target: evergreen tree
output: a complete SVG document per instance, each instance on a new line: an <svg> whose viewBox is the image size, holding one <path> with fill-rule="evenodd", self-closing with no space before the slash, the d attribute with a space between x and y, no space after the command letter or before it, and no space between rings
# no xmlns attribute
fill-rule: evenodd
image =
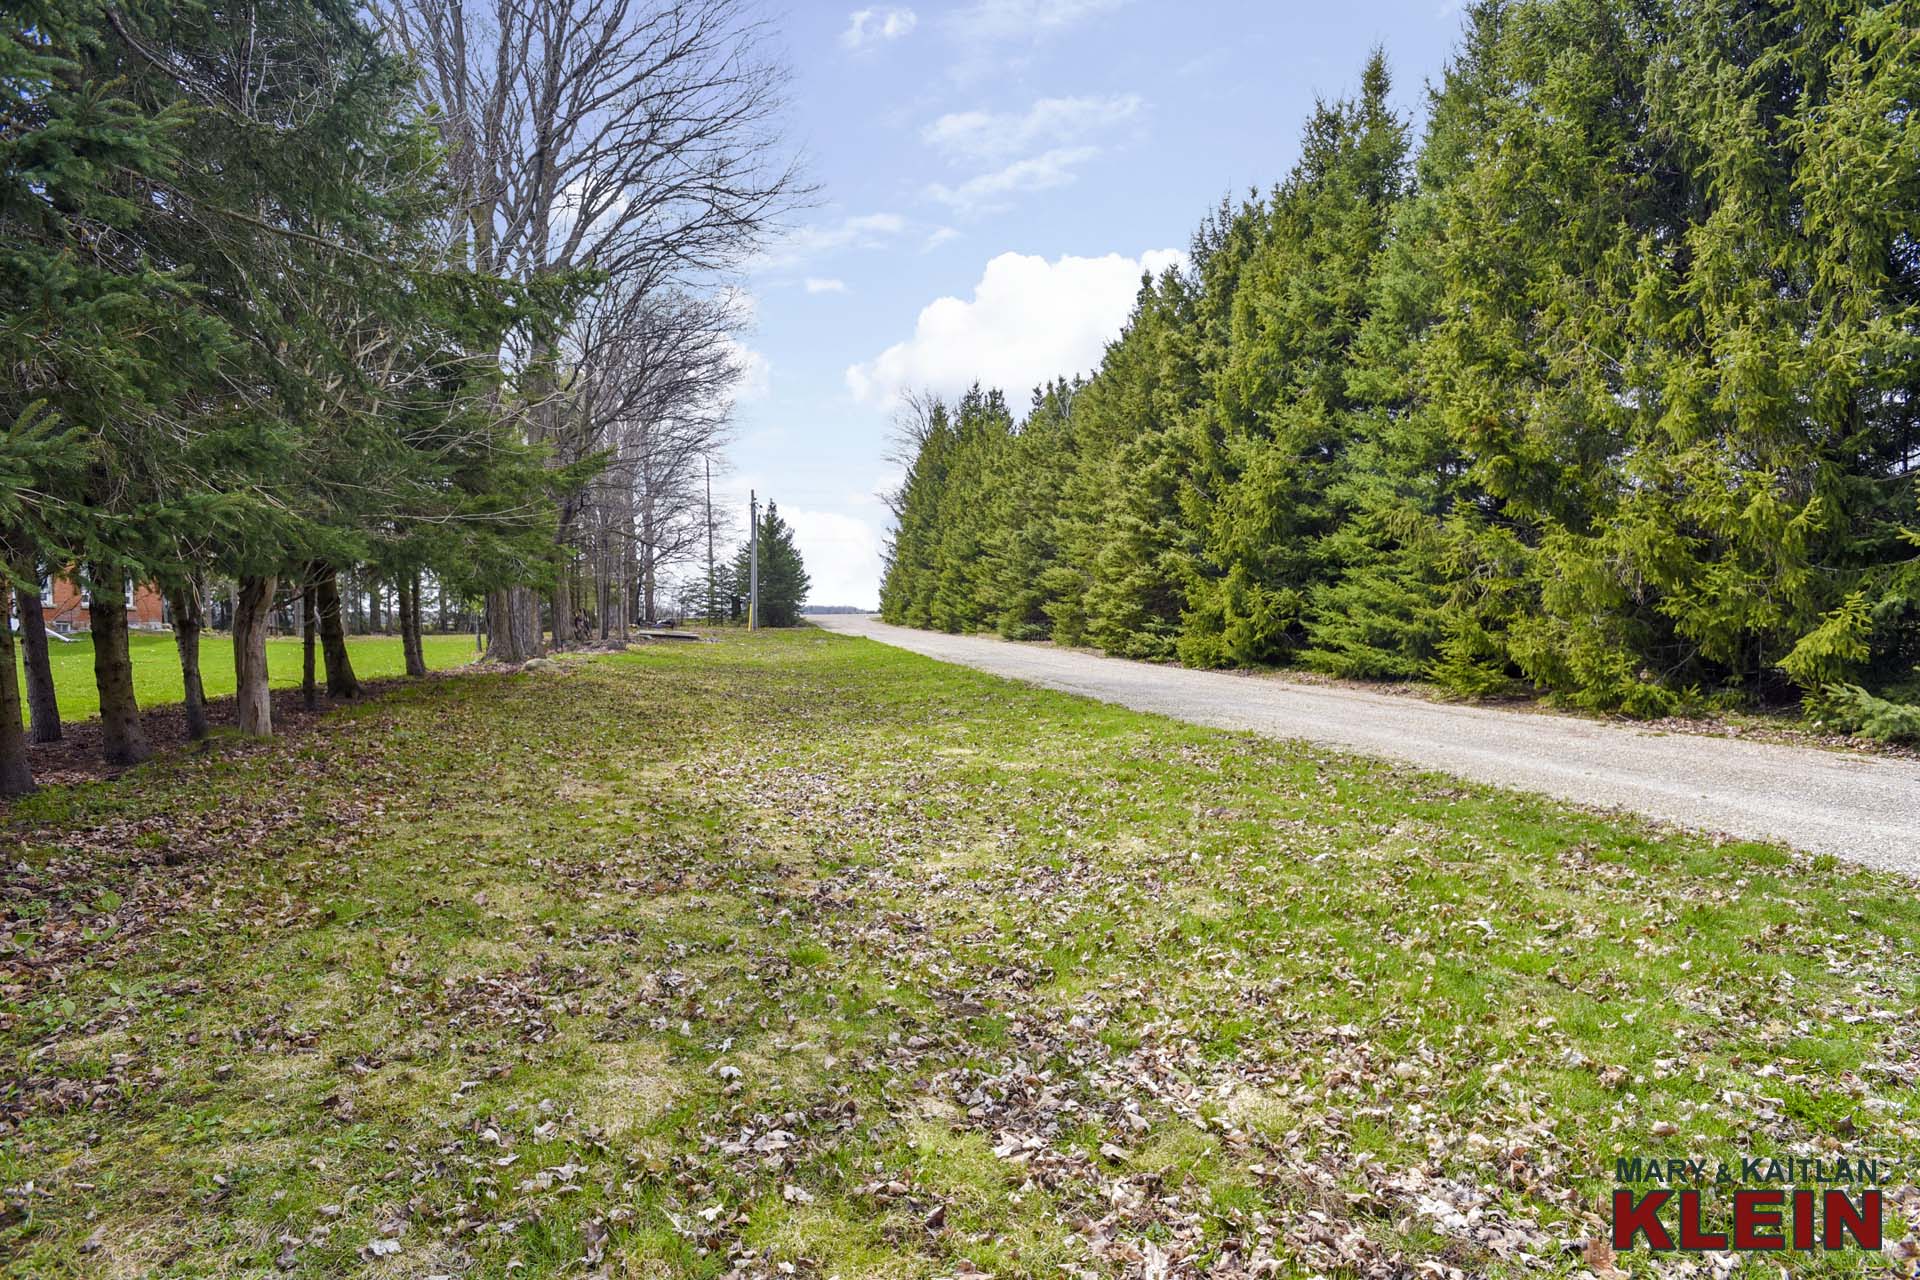
<svg viewBox="0 0 1920 1280"><path fill-rule="evenodd" d="M105 755L126 764L146 755L119 602L129 583L155 581L173 598L191 731L206 731L197 678L198 599L211 578L238 580L236 635L242 729L268 732L263 626L283 581L307 582L313 567L382 559L389 573L416 572L430 555L453 561L455 575L523 574L524 543L552 541L540 459L497 414L490 358L510 329L551 324L573 282L555 279L517 290L445 268L435 247L444 210L435 133L410 105L410 68L382 49L354 6L323 0L223 9L141 2L114 6L48 1L8 12L0 56L9 94L1 113L0 354L19 375L0 391L0 420L27 422L41 403L76 428L12 452L30 502L0 532L21 587L45 565L91 588ZM326 630L330 689L352 692L336 619Z"/></svg>
<svg viewBox="0 0 1920 1280"><path fill-rule="evenodd" d="M901 488L890 498L896 524L888 547L880 597L882 617L894 624L926 628L931 625L940 511L956 434L945 404L933 402L909 443L914 453Z"/></svg>
<svg viewBox="0 0 1920 1280"><path fill-rule="evenodd" d="M933 578L928 606L929 625L952 633L982 630L1000 607L987 549L993 534L997 492L1011 482L1013 423L1002 393L983 390L976 385L963 395L952 411L954 435L933 529Z"/></svg>
<svg viewBox="0 0 1920 1280"><path fill-rule="evenodd" d="M800 553L794 543L791 529L778 514L776 504L770 501L761 516L758 534L759 575L759 626L788 627L798 625L810 584ZM734 591L744 594L750 590L753 547L750 542L741 545L732 569Z"/></svg>
<svg viewBox="0 0 1920 1280"><path fill-rule="evenodd" d="M1430 96L1428 124L1415 165L1415 187L1395 206L1385 242L1374 261L1366 312L1351 350L1346 392L1352 412L1346 464L1328 488L1343 517L1322 542L1324 578L1310 590L1302 663L1345 678L1441 678L1442 645L1460 643L1455 594L1473 589L1451 572L1459 522L1472 520L1487 500L1470 474L1468 455L1451 437L1430 389L1429 360L1440 358L1432 334L1441 311L1445 225L1442 195L1472 162L1473 149L1485 135L1485 102L1498 88L1491 59L1504 7L1484 3L1469 10L1463 46ZM1506 680L1504 668L1486 672L1467 665L1467 692L1478 692Z"/></svg>
<svg viewBox="0 0 1920 1280"><path fill-rule="evenodd" d="M1181 496L1191 453L1179 426L1203 404L1196 291L1192 280L1172 267L1157 280L1144 280L1130 322L1108 351L1100 369L1074 401L1073 427L1074 453L1084 461L1067 486L1069 512L1063 530L1068 562L1084 582L1084 590L1064 594L1051 606L1059 638L1072 644L1083 637L1103 650L1124 656L1159 659L1171 657L1186 601L1184 580L1197 540L1181 516Z"/></svg>
<svg viewBox="0 0 1920 1280"><path fill-rule="evenodd" d="M1078 462L1072 432L1072 408L1083 386L1061 378L1037 391L1026 419L1005 439L984 510L985 530L982 536L985 620L1007 639L1043 639L1052 632L1053 615L1062 602L1076 595L1079 581L1065 561L1064 533L1060 521L1067 481Z"/></svg>
<svg viewBox="0 0 1920 1280"><path fill-rule="evenodd" d="M1351 103L1320 103L1307 125L1300 163L1264 209L1250 214L1258 247L1236 278L1231 303L1232 328L1222 364L1212 379L1220 427L1200 456L1211 464L1195 482L1209 500L1189 503L1190 519L1205 535L1194 565L1179 654L1188 662L1210 665L1281 660L1292 653L1304 635L1311 589L1329 574L1327 540L1342 524L1339 482L1348 470L1357 407L1349 390L1352 350L1367 321L1374 265L1406 183L1406 126L1387 107L1390 80L1383 55L1376 51L1363 72L1361 98Z"/></svg>
<svg viewBox="0 0 1920 1280"><path fill-rule="evenodd" d="M209 382L230 343L223 327L205 313L181 279L149 254L142 231L178 166L185 110L144 102L129 90L104 6L79 0L48 0L10 8L0 23L0 75L6 83L0 134L0 356L12 374L0 390L0 422L27 423L42 405L74 427L59 450L39 445L14 457L32 468L21 491L48 496L1 531L12 577L24 579L23 565L42 563L100 588L95 665L101 673L102 748L113 763L134 763L149 754L133 697L125 638L115 606L129 577L143 576L160 531L203 513L204 487L156 492L144 486L145 466L165 460L178 441L174 407Z"/></svg>
<svg viewBox="0 0 1920 1280"><path fill-rule="evenodd" d="M1207 664L1296 661L1344 675L1426 678L1468 695L1524 684L1583 707L1661 714L1703 689L1772 700L1797 692L1843 722L1904 733L1899 699L1920 692L1920 372L1920 139L1910 111L1920 80L1904 10L1716 0L1682 9L1610 0L1486 0L1469 8L1460 49L1431 98L1419 156L1392 110L1384 58L1370 59L1355 100L1316 106L1294 171L1267 198L1218 208L1195 237L1190 269L1145 282L1131 318L1085 386L1048 388L1017 428L991 390L929 415L898 501L882 606L891 621L1094 643L1113 653Z"/></svg>

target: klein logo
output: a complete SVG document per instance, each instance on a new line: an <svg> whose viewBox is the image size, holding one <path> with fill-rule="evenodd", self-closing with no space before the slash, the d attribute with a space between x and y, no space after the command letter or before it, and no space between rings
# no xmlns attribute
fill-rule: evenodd
<svg viewBox="0 0 1920 1280"><path fill-rule="evenodd" d="M1616 1187L1612 1205L1612 1246L1618 1252L1644 1245L1654 1251L1835 1251L1851 1247L1875 1251L1882 1249L1884 1211L1881 1190L1888 1170L1873 1158L1748 1157L1733 1162L1698 1159L1621 1158L1614 1163ZM1720 1203L1731 1202L1731 1221L1706 1224L1703 1186L1711 1184ZM1667 1184L1642 1193L1630 1184Z"/></svg>
<svg viewBox="0 0 1920 1280"><path fill-rule="evenodd" d="M1868 1189L1852 1195L1840 1189L1743 1189L1733 1190L1731 1231L1709 1231L1702 1225L1703 1193L1698 1190L1652 1190L1638 1197L1628 1188L1614 1190L1612 1245L1617 1252L1632 1249L1643 1236L1648 1248L1657 1251L1699 1251L1840 1250L1852 1244L1868 1250L1882 1249L1883 1198L1880 1189ZM1677 1200L1677 1213L1662 1215ZM1677 1235L1667 1229L1670 1220L1677 1226Z"/></svg>

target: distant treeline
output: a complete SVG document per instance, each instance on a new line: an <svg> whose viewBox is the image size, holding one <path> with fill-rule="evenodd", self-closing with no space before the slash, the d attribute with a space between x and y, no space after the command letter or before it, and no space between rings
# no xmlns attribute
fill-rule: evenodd
<svg viewBox="0 0 1920 1280"><path fill-rule="evenodd" d="M1920 731L1914 700L1920 645L1920 112L1920 47L1914 6L1528 0L1472 8L1455 58L1429 96L1422 144L1389 105L1389 70L1376 54L1355 97L1315 108L1292 173L1266 196L1220 207L1195 234L1189 266L1144 282L1129 323L1091 378L1044 387L1018 423L999 392L976 389L952 405L917 403L881 601L885 618L909 625L1088 643L1117 654L1211 666L1290 662L1341 676L1426 679L1467 695L1531 685L1581 707L1660 715L1701 696L1767 700L1809 695L1830 715L1887 737Z"/></svg>

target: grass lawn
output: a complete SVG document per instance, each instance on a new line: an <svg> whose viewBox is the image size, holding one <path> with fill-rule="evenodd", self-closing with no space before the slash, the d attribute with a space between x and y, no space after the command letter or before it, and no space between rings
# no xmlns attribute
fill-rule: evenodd
<svg viewBox="0 0 1920 1280"><path fill-rule="evenodd" d="M172 633L131 633L129 643L137 699L143 707L178 703L185 697ZM81 635L68 643L49 637L49 656L63 719L81 720L98 716L99 705L93 670L92 637ZM404 660L399 636L349 637L349 650L356 674L365 679L404 675ZM232 641L227 635L207 634L201 645L202 680L209 698L233 694L235 683ZM297 687L302 679L302 641L296 637L277 637L267 641L270 679L274 687ZM423 635L423 653L430 669L459 666L475 658L473 635Z"/></svg>
<svg viewBox="0 0 1920 1280"><path fill-rule="evenodd" d="M44 791L0 817L0 1265L13 1277L840 1276L1601 1275L1709 1273L1689 1258L1564 1247L1599 1232L1616 1156L1875 1155L1911 1181L1920 1059L1920 912L1911 883L1743 843L1719 844L1322 750L1193 728L805 629L565 663L559 672L462 676L410 686L330 717L305 738L177 754L107 783ZM1884 1274L1893 1253L1793 1255L1793 1275ZM1738 1255L1736 1273L1779 1276L1783 1259ZM1908 1230L1890 1189L1889 1243Z"/></svg>

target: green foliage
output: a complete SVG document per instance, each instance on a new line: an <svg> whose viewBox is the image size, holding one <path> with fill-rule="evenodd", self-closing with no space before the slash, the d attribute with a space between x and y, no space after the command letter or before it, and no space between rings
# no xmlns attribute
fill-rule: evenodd
<svg viewBox="0 0 1920 1280"><path fill-rule="evenodd" d="M1305 636L1310 591L1329 577L1329 538L1343 525L1344 494L1339 487L1361 424L1349 371L1370 311L1373 271L1406 180L1406 127L1386 107L1390 83L1383 57L1376 52L1364 72L1362 97L1351 103L1320 103L1304 132L1300 162L1267 204L1244 211L1254 248L1235 273L1228 330L1212 382L1214 413L1194 416L1199 435L1187 514L1204 538L1193 571L1179 652L1184 661L1201 665L1243 664L1288 658Z"/></svg>
<svg viewBox="0 0 1920 1280"><path fill-rule="evenodd" d="M555 498L598 463L549 470L520 420L526 398L500 366L502 351L549 339L588 280L562 272L519 288L475 275L450 258L444 242L453 212L436 122L419 109L412 65L382 44L362 7L343 0L292 0L221 7L198 0L30 0L0 13L0 368L0 560L13 580L57 573L119 591L123 582L154 582L176 600L201 599L218 581L247 579L296 595L315 568L360 566L374 577L409 579L428 569L460 593L539 581L554 567ZM98 673L107 753L133 760L144 754L123 644L101 645ZM7 775L25 776L18 746L8 746Z"/></svg>
<svg viewBox="0 0 1920 1280"><path fill-rule="evenodd" d="M1874 692L1903 688L1920 663L1920 565L1910 524L1920 489L1920 214L1920 67L1901 5L1845 14L1813 5L1771 9L1725 0L1675 10L1608 0L1513 0L1470 8L1457 55L1433 93L1418 155L1391 109L1385 59L1370 59L1355 98L1316 106L1290 175L1269 194L1208 218L1186 269L1145 284L1129 324L1072 403L1063 448L1042 458L1011 443L1058 428L1040 414L982 429L942 411L911 471L882 605L895 622L1090 642L1112 653L1212 665L1296 662L1346 677L1423 678L1472 696L1527 685L1583 708L1663 715L1703 690L1769 701L1849 682Z"/></svg>
<svg viewBox="0 0 1920 1280"><path fill-rule="evenodd" d="M56 503L48 502L48 495L76 486L88 461L88 444L81 429L65 425L41 400L25 405L0 438L0 525L16 555L53 538L68 522L67 513Z"/></svg>
<svg viewBox="0 0 1920 1280"><path fill-rule="evenodd" d="M48 0L10 8L0 22L0 75L6 102L0 117L0 361L10 373L0 388L0 420L22 425L9 438L9 477L31 508L7 510L0 536L18 557L113 562L145 526L170 513L123 491L128 444L160 434L151 429L165 409L209 377L228 343L224 328L198 305L180 276L150 254L141 233L160 185L178 170L186 110L140 102L122 77L109 68L111 41L103 7L85 0ZM45 412L73 428L57 439L24 428Z"/></svg>
<svg viewBox="0 0 1920 1280"><path fill-rule="evenodd" d="M1864 591L1852 593L1818 625L1801 637L1794 647L1780 662L1780 666L1797 684L1807 688L1820 688L1856 668L1870 656L1869 637L1872 621Z"/></svg>
<svg viewBox="0 0 1920 1280"><path fill-rule="evenodd" d="M1072 428L1083 388L1062 380L1037 391L1026 421L1017 427L1001 393L972 388L955 405L933 404L916 431L916 457L894 502L897 526L881 597L883 615L907 624L956 632L992 629L1017 640L1049 635L1063 598L1078 595L1078 579L1065 565L1064 532L1057 521L1063 486L1073 473L1077 447Z"/></svg>
<svg viewBox="0 0 1920 1280"><path fill-rule="evenodd" d="M389 572L430 564L466 583L523 580L551 557L552 505L540 483L542 462L500 405L513 403L496 358L514 329L549 331L580 285L560 277L518 291L450 266L439 244L448 207L433 122L416 110L411 67L382 47L357 6L325 0L246 6L243 13L197 3L37 0L0 18L0 360L12 374L0 391L0 422L50 412L70 428L26 451L16 430L1 464L20 500L0 512L0 535L13 554L54 566L86 563L165 582L254 573L293 577L309 560L370 561Z"/></svg>
<svg viewBox="0 0 1920 1280"><path fill-rule="evenodd" d="M1846 732L1883 742L1920 745L1920 705L1896 702L1874 696L1858 685L1835 682L1810 701L1809 711L1820 721Z"/></svg>

